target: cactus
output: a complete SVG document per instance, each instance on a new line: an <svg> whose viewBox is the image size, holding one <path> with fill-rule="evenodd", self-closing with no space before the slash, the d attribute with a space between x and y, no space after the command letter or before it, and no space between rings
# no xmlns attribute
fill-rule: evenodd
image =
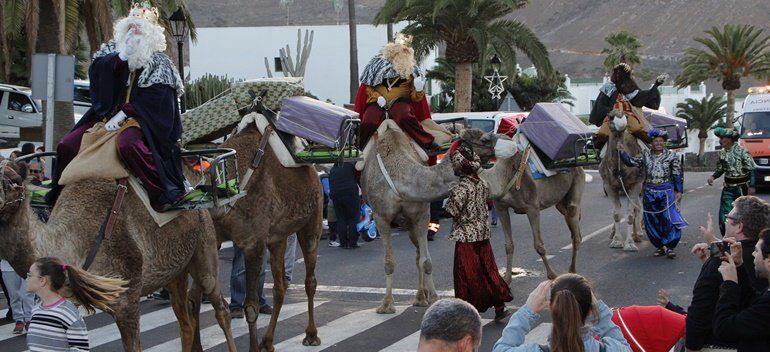
<svg viewBox="0 0 770 352"><path fill-rule="evenodd" d="M207 73L185 85L185 97L188 110L197 107L226 91L227 91L236 80L232 78L228 78L227 75L220 76Z"/></svg>
<svg viewBox="0 0 770 352"><path fill-rule="evenodd" d="M299 30L298 28L297 37L298 35L297 44L296 58L292 59L290 48L288 44L283 48L279 49L279 55L283 68L282 72L285 77L304 77L307 62L312 48L312 44L314 35L314 31L305 30L304 43L303 41L300 28ZM268 59L265 56L265 64L268 77L273 77L273 73L271 72Z"/></svg>

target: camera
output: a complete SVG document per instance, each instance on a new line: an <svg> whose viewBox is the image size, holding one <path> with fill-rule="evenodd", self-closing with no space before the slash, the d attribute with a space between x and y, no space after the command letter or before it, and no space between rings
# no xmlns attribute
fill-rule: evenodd
<svg viewBox="0 0 770 352"><path fill-rule="evenodd" d="M729 253L729 244L725 242L721 241L714 241L709 244L709 249L710 257L716 257L718 258L723 256L727 253Z"/></svg>

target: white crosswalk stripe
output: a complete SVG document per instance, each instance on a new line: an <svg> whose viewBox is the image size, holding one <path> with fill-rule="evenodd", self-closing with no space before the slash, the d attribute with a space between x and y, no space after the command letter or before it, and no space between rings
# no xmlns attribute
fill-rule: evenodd
<svg viewBox="0 0 770 352"><path fill-rule="evenodd" d="M201 330L201 340L202 346L205 350L226 342L224 334L219 326L217 324ZM284 320L303 313L307 311L307 302L299 302L301 303L286 304L282 306L278 321L280 322ZM181 349L181 340L178 338L145 350L145 351L150 352L177 351ZM233 337L236 338L248 334L248 326L245 319L238 319L233 321L231 326ZM270 319L269 315L262 314L258 316L257 327L262 327L266 326ZM314 308L326 302L324 301L314 301Z"/></svg>
<svg viewBox="0 0 770 352"><path fill-rule="evenodd" d="M419 341L419 322L423 309L397 304L395 314L376 314L376 302L360 303L351 308L351 302L318 300L315 304L318 335L323 343L319 346L303 346L304 330L308 310L306 301L284 304L279 317L275 345L276 351L319 351L342 344L356 345L376 338L382 352L415 351ZM146 313L141 316L140 325L145 351L154 352L179 351L181 347L176 320L171 307L159 305L157 301L143 302ZM92 351L113 351L120 342L120 335L114 322L103 312L86 318L86 324L93 324L89 334ZM220 351L226 348L224 335L213 317L213 308L208 304L201 305L201 341L204 351ZM2 324L0 328L0 351L26 351L22 337L11 335L13 324ZM232 332L239 350L248 348L248 327L244 319L232 320ZM551 328L551 323L542 323L534 328L526 337L526 342L546 344ZM257 326L263 330L269 322L269 315L259 315ZM482 325L499 331L492 319L482 319Z"/></svg>

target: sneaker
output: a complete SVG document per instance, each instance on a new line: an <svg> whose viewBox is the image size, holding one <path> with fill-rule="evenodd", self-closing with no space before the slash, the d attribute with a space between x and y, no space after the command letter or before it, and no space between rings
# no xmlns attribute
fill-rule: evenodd
<svg viewBox="0 0 770 352"><path fill-rule="evenodd" d="M152 294L152 299L156 300L160 300L167 301L170 299L168 291L164 289L161 290Z"/></svg>
<svg viewBox="0 0 770 352"><path fill-rule="evenodd" d="M230 310L231 318L234 319L239 319L244 317L244 309L239 307L238 308L234 308Z"/></svg>
<svg viewBox="0 0 770 352"><path fill-rule="evenodd" d="M260 314L267 314L271 315L273 312L273 310L271 306L267 304L260 306L259 311Z"/></svg>
<svg viewBox="0 0 770 352"><path fill-rule="evenodd" d="M329 247L340 247L340 243L337 241L330 241L328 244Z"/></svg>
<svg viewBox="0 0 770 352"><path fill-rule="evenodd" d="M25 330L25 323L21 321L17 321L13 330L13 334L15 335L19 335L24 334Z"/></svg>

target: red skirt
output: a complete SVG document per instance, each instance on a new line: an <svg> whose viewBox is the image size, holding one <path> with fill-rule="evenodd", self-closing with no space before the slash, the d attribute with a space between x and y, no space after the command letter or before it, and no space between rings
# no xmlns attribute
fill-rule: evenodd
<svg viewBox="0 0 770 352"><path fill-rule="evenodd" d="M475 242L456 242L454 261L454 286L455 296L468 302L472 305L481 313L492 307L503 307L505 302L509 302L513 299L510 289L499 273L491 245L489 240Z"/></svg>

